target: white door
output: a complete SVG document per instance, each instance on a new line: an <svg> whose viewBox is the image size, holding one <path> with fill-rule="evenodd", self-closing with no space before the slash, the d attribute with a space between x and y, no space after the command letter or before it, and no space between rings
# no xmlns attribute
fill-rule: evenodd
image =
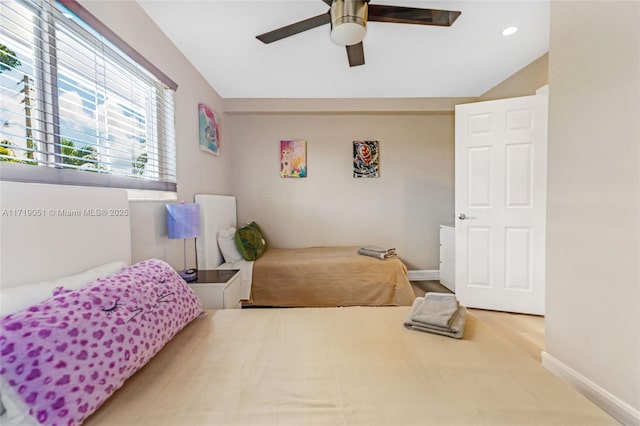
<svg viewBox="0 0 640 426"><path fill-rule="evenodd" d="M456 292L461 304L468 307L544 315L546 180L547 142L547 94L455 106L455 138Z"/></svg>

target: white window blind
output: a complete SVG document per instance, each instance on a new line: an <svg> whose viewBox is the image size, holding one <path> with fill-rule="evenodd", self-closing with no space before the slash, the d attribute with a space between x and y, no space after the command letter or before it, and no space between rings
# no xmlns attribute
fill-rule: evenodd
<svg viewBox="0 0 640 426"><path fill-rule="evenodd" d="M177 86L152 66L142 67L138 62L148 63L136 53L135 60L111 42L116 37L111 32L109 41L59 2L48 0L10 0L0 2L0 17L2 24L0 31L0 171L2 180L12 180L176 191L174 109L174 90ZM84 18L90 15L75 2L63 1L79 8ZM104 28L94 17L90 22ZM117 44L122 47L123 41L117 38ZM124 44L129 52L137 53Z"/></svg>

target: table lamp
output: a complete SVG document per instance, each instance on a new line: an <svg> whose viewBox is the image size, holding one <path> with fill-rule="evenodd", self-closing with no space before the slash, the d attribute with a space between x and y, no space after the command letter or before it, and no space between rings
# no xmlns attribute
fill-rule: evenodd
<svg viewBox="0 0 640 426"><path fill-rule="evenodd" d="M179 271L179 275L187 282L196 281L196 269L187 269L186 256L186 239L200 236L200 207L197 203L183 203L177 204L166 204L167 213L168 235L170 239L183 239L184 243L184 270Z"/></svg>

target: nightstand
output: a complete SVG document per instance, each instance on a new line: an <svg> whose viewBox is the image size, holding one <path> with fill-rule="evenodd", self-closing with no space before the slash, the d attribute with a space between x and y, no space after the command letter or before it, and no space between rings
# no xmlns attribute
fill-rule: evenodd
<svg viewBox="0 0 640 426"><path fill-rule="evenodd" d="M241 308L242 286L242 279L239 270L198 270L196 281L188 283L201 300L205 309L226 309Z"/></svg>

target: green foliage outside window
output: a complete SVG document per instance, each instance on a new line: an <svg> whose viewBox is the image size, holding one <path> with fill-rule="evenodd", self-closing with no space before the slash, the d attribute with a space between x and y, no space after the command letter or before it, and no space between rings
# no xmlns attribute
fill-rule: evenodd
<svg viewBox="0 0 640 426"><path fill-rule="evenodd" d="M20 62L16 57L16 53L3 44L0 44L0 74L7 70L14 69L22 64Z"/></svg>

